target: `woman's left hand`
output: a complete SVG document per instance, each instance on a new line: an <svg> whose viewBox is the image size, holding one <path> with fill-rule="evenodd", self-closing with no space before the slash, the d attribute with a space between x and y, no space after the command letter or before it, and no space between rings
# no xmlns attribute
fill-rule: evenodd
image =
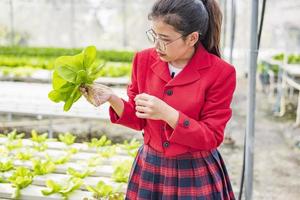
<svg viewBox="0 0 300 200"><path fill-rule="evenodd" d="M140 118L144 118L156 120L162 120L167 121L168 116L172 115L172 113L177 112L176 110L160 99L154 96L145 93L141 93L143 94L136 95L135 99L136 109L136 116Z"/></svg>

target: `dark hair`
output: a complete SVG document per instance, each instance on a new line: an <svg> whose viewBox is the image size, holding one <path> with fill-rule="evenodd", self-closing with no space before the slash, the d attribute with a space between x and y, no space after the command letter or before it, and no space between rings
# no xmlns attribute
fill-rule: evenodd
<svg viewBox="0 0 300 200"><path fill-rule="evenodd" d="M220 44L220 37L222 18L222 14L218 4L215 0L157 0L153 6L151 12L148 16L149 20L152 20L158 18L162 18L164 22L168 24L173 26L178 32L185 36L186 36L193 32L198 32L200 36L196 46L201 42L206 49L211 53L215 54L219 57L221 56L220 51L219 42Z"/></svg>

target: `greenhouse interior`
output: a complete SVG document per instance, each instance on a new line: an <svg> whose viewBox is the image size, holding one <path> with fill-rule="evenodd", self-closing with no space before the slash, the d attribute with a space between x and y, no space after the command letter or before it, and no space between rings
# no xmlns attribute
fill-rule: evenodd
<svg viewBox="0 0 300 200"><path fill-rule="evenodd" d="M300 195L300 18L300 0L242 0L131 0L0 0L0 200L16 199L29 200L58 200L62 199L79 200L142 200L179 199L183 200L206 199L219 200L232 199L261 200L265 199L280 200L298 200ZM170 23L178 10L188 9L189 5L203 5L208 14L209 23L214 23L218 13L209 6L217 4L222 17L219 39L220 53L218 57L209 51L210 59L219 59L216 69L230 67L235 70L237 80L232 82L229 76L218 83L225 74L216 75L204 66L198 74L186 75L199 54L199 63L212 62L200 52L208 52L204 38L187 64L170 76L169 72L175 64L163 52L168 52L189 36L183 35L166 43L156 31L170 30L177 34L176 25L189 26L181 21ZM194 160L181 160L181 154L169 158L166 152L183 152L187 150ZM159 60L151 65L140 58L151 50ZM217 162L202 158L195 162L195 152L211 155ZM195 163L216 162L216 165L209 164L196 168ZM157 150L154 156L146 152L148 148ZM178 47L173 53L178 55L184 51ZM230 180L229 187L224 180L228 173ZM227 112L226 108L232 111L228 118L223 118ZM157 78L168 76L169 83ZM176 115L175 126L170 119ZM218 143L208 147L210 140ZM223 157L214 158L216 151ZM216 81L204 82L211 79L219 77ZM192 32L200 38L202 33ZM159 70L163 65L168 71ZM153 32L149 40L149 29ZM208 24L208 30L214 25ZM236 83L233 89L230 84ZM165 18L169 14L173 17ZM225 162L226 169L222 168ZM188 166L193 168L183 169Z"/></svg>

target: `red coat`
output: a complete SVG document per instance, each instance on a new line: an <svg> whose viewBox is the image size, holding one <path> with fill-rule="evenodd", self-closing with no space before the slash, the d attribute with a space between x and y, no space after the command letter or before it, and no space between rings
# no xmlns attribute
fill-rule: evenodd
<svg viewBox="0 0 300 200"><path fill-rule="evenodd" d="M129 99L128 103L124 100L124 110L122 116L119 118L111 106L109 110L111 122L123 125L138 130L144 130L144 143L149 145L158 151L163 152L167 156L172 156L188 152L192 152L202 150L211 150L216 148L222 143L226 124L231 117L232 113L230 106L236 84L236 75L235 68L216 56L207 52L203 46L200 44L195 53L185 68L173 79L171 78L168 67L166 62L161 61L153 48L144 50L136 54L133 63L131 82L127 89ZM135 103L133 99L138 93L146 93L158 97L174 108L179 111L179 119L175 129L171 128L165 121L157 120L143 119L136 117Z"/></svg>

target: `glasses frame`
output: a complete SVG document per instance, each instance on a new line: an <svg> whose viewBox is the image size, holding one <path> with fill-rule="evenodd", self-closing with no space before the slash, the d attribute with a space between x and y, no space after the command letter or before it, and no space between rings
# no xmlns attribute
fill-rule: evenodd
<svg viewBox="0 0 300 200"><path fill-rule="evenodd" d="M161 37L160 39L152 28L146 31L146 33L147 37L150 43L155 44L157 42L159 50L164 51L166 51L167 45L168 45L176 41L185 36L186 35L181 35L181 36L169 42L165 42L161 40ZM153 39L153 40L150 38L151 36Z"/></svg>

